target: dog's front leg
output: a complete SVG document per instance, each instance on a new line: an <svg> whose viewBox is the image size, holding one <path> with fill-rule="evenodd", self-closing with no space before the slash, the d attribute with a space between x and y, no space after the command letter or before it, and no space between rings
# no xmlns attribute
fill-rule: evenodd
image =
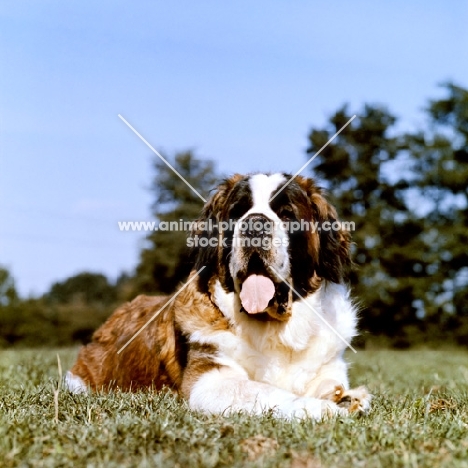
<svg viewBox="0 0 468 468"><path fill-rule="evenodd" d="M276 416L290 419L295 418L305 418L309 417L318 420L324 417L339 414L343 415L348 414L347 410L328 400L309 397L300 397L292 393L268 384L250 380L243 369L224 366L213 366L212 368L195 376L194 372L187 371L182 387L192 409L210 413L226 414L236 412L244 412L252 414L260 414L266 411L273 411Z"/></svg>
<svg viewBox="0 0 468 468"><path fill-rule="evenodd" d="M353 389L349 389L347 373L347 365L343 359L340 357L322 367L319 373L309 385L307 394L313 397L332 401L337 404L340 408L345 408L351 413L364 413L369 412L372 396L365 387L360 387Z"/></svg>

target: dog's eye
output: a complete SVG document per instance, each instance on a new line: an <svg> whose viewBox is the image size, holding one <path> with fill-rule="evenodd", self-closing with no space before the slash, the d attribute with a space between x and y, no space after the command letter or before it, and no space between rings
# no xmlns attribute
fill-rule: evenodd
<svg viewBox="0 0 468 468"><path fill-rule="evenodd" d="M234 219L235 220L241 218L250 208L249 204L244 202L238 202L230 205L229 211L229 215L230 219Z"/></svg>
<svg viewBox="0 0 468 468"><path fill-rule="evenodd" d="M295 218L295 213L293 208L289 205L283 205L279 210L277 214L283 220L290 220Z"/></svg>

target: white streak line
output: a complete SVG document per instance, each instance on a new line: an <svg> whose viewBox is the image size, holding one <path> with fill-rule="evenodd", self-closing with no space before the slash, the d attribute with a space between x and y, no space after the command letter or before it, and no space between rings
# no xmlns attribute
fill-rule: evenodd
<svg viewBox="0 0 468 468"><path fill-rule="evenodd" d="M169 301L150 318L147 323L140 328L127 343L118 350L117 354L120 354L139 334L159 315L168 305L172 303L179 294L192 282L197 278L202 270L206 268L204 265L200 270L198 270L194 276L180 289L175 293Z"/></svg>
<svg viewBox="0 0 468 468"><path fill-rule="evenodd" d="M356 117L354 114L345 124L342 128L333 135L322 148L303 165L288 181L288 182L281 187L271 198L269 201L270 202L280 193L294 180L297 175L301 173L303 169L307 167L322 151L324 149L351 123Z"/></svg>
<svg viewBox="0 0 468 468"><path fill-rule="evenodd" d="M337 332L334 327L329 324L322 316L319 312L318 312L299 294L288 281L279 274L274 268L270 266L269 268L286 284L287 284L296 295L302 299L304 304L312 310L322 322L326 325L355 353L358 352L352 347L350 343Z"/></svg>
<svg viewBox="0 0 468 468"><path fill-rule="evenodd" d="M153 147L120 113L118 116L138 137L158 156L177 176L197 195L205 204L207 200L179 173L157 150L153 148Z"/></svg>

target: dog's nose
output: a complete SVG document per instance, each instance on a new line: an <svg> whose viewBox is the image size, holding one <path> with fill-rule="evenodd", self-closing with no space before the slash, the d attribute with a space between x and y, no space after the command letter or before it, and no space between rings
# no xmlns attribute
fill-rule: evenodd
<svg viewBox="0 0 468 468"><path fill-rule="evenodd" d="M272 234L272 227L271 225L272 221L262 214L251 214L242 221L241 220L240 230L243 236L248 237L261 237L267 234Z"/></svg>

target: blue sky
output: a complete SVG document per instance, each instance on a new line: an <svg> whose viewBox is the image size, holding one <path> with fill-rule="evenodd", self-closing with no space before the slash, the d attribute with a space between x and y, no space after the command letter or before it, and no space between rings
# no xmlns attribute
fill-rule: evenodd
<svg viewBox="0 0 468 468"><path fill-rule="evenodd" d="M365 102L386 104L400 119L400 128L413 128L425 123L422 110L428 99L443 95L438 84L449 79L468 87L468 3L463 1L321 2L311 1L175 1L171 2L67 1L3 1L0 6L0 48L2 68L0 75L0 263L10 268L22 295L41 294L51 283L84 270L102 272L112 278L135 267L144 235L118 231L117 220L150 220L151 151L116 117L120 113L157 149L172 155L177 150L195 149L199 156L214 159L221 173L282 170L294 172L306 161L307 134L312 126L322 126L333 111L347 101L355 111Z"/></svg>

